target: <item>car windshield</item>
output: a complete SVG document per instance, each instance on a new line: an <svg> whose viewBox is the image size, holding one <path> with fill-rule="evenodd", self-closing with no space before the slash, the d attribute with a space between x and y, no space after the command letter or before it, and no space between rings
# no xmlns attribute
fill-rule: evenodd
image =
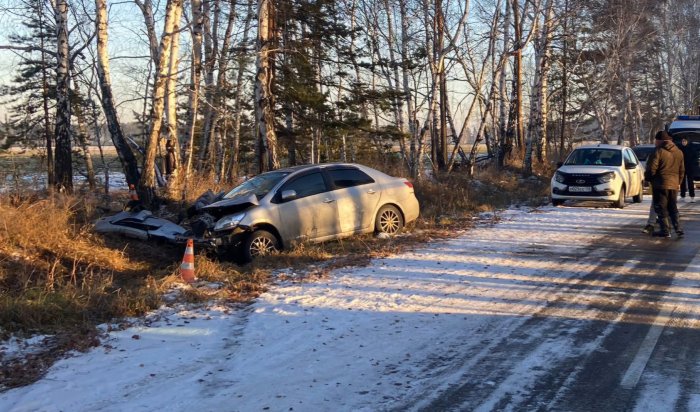
<svg viewBox="0 0 700 412"><path fill-rule="evenodd" d="M290 173L286 172L273 171L258 175L246 181L233 189L224 196L225 199L230 199L248 196L253 193L258 199L260 199L265 196L278 183L286 176Z"/></svg>
<svg viewBox="0 0 700 412"><path fill-rule="evenodd" d="M646 161L649 155L653 153L655 151L655 147L653 146L647 146L643 147L637 146L633 148L633 150L640 161Z"/></svg>
<svg viewBox="0 0 700 412"><path fill-rule="evenodd" d="M622 154L620 150L613 149L591 148L581 148L573 151L566 160L565 165L591 165L614 166L620 166L622 163Z"/></svg>

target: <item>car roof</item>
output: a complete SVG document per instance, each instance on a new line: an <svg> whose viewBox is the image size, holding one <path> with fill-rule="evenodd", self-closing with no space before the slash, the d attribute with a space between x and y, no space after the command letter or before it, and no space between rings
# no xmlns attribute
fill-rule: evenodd
<svg viewBox="0 0 700 412"><path fill-rule="evenodd" d="M305 165L291 166L278 169L274 171L289 172L294 172L301 171L317 167L322 168L327 168L333 166L344 166L358 168L367 168L369 167L358 164L350 163L334 162L332 163L310 164Z"/></svg>
<svg viewBox="0 0 700 412"><path fill-rule="evenodd" d="M689 120L677 119L672 122L669 127L669 132L672 133L674 129L700 129L700 120L692 119L694 120Z"/></svg>
<svg viewBox="0 0 700 412"><path fill-rule="evenodd" d="M632 149L639 148L647 148L656 147L655 144L639 144L633 147L632 148Z"/></svg>
<svg viewBox="0 0 700 412"><path fill-rule="evenodd" d="M600 144L588 144L577 147L576 149L595 149L597 148L604 149L621 150L625 148L625 146L609 144L598 143Z"/></svg>

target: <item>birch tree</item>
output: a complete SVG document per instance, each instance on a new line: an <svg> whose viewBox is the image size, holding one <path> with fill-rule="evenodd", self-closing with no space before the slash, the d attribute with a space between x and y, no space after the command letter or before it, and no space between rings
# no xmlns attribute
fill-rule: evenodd
<svg viewBox="0 0 700 412"><path fill-rule="evenodd" d="M73 192L73 180L71 138L71 115L70 92L70 77L69 73L70 59L68 24L68 5L67 0L56 0L54 8L55 14L57 43L56 100L55 132L56 146L55 171L55 186L58 191Z"/></svg>
<svg viewBox="0 0 700 412"><path fill-rule="evenodd" d="M535 70L531 95L530 112L530 121L528 125L528 129L525 156L523 166L524 171L527 175L532 173L532 160L533 150L537 151L537 160L541 163L546 158L547 123L548 108L547 104L548 82L551 52L551 42L553 30L553 0L547 0L544 10L544 16L539 31L539 36L534 43L535 55Z"/></svg>
<svg viewBox="0 0 700 412"><path fill-rule="evenodd" d="M112 87L111 74L108 51L108 21L107 0L95 0L96 10L95 20L97 37L97 73L101 94L101 102L110 135L126 177L127 184L136 186L140 179L140 174L136 158L124 136L118 117L114 102Z"/></svg>
<svg viewBox="0 0 700 412"><path fill-rule="evenodd" d="M156 79L153 88L153 100L150 119L150 132L146 142L143 171L139 187L142 201L147 205L152 205L156 195L156 181L155 166L156 154L163 120L166 86L174 29L176 25L176 18L182 5L182 0L168 0L166 8L164 27L159 46L158 61L156 68Z"/></svg>
<svg viewBox="0 0 700 412"><path fill-rule="evenodd" d="M188 93L188 104L187 123L185 128L187 137L186 149L184 155L185 170L186 176L190 175L192 167L197 119L199 112L199 104L200 82L202 70L202 47L203 31L202 0L190 0L192 17L191 31L192 41L192 58L190 74L190 85Z"/></svg>

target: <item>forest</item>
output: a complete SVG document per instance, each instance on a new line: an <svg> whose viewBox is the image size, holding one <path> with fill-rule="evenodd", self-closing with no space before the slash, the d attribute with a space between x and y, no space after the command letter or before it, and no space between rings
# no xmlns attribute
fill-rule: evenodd
<svg viewBox="0 0 700 412"><path fill-rule="evenodd" d="M227 183L240 177L289 165L339 161L391 164L413 179L458 173L472 175L477 158L497 169L514 166L527 175L562 157L576 141L587 140L633 145L645 141L678 113L693 113L700 102L700 5L694 0L593 0L490 0L468 1L440 0L257 0L171 0L163 1L9 0L2 8L5 35L0 50L16 62L12 75L2 79L1 103L5 111L0 138L6 148L13 145L40 149L49 186L70 194L78 158L93 188L98 167L88 148L97 144L115 147L126 179L146 199L164 196L178 199L194 174ZM172 152L167 182L157 176L157 164L163 172L168 151Z"/></svg>

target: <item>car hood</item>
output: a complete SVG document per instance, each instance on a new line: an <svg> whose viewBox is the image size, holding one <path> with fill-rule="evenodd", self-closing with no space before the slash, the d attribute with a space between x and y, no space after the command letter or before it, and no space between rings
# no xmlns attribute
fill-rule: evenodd
<svg viewBox="0 0 700 412"><path fill-rule="evenodd" d="M253 193L251 195L229 199L224 199L202 207L202 210L214 216L219 217L245 210L253 206L260 205L257 198Z"/></svg>
<svg viewBox="0 0 700 412"><path fill-rule="evenodd" d="M574 174L600 174L608 172L614 172L620 169L619 167L609 166L605 166L598 165L594 166L562 166L557 170L563 173Z"/></svg>

